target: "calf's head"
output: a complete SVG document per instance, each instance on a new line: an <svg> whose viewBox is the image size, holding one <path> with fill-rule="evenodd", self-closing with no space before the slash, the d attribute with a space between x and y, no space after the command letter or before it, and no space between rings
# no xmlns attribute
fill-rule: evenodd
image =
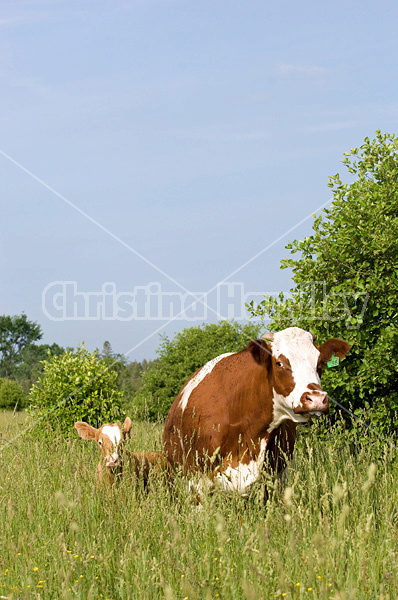
<svg viewBox="0 0 398 600"><path fill-rule="evenodd" d="M130 432L132 425L131 419L127 417L124 422L123 427L118 423L106 424L97 429L84 422L76 422L75 427L82 439L87 440L96 440L105 462L106 467L111 468L118 467L121 463L121 455L122 441Z"/></svg>
<svg viewBox="0 0 398 600"><path fill-rule="evenodd" d="M320 376L328 360L334 355L340 359L344 357L350 349L350 345L346 341L335 338L329 340L320 346L316 346L313 334L297 327L291 327L279 332L266 334L262 337L272 343L268 347L270 351L269 361L274 392L274 408L282 411L288 411L296 422L306 421L310 416L329 413L329 401L327 393L322 390Z"/></svg>

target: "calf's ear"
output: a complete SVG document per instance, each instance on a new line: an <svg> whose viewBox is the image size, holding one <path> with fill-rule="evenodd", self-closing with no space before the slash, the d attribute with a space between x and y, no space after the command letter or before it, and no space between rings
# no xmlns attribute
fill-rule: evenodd
<svg viewBox="0 0 398 600"><path fill-rule="evenodd" d="M123 425L123 436L125 437L130 433L132 426L132 422L130 418L128 417L126 417L126 418Z"/></svg>
<svg viewBox="0 0 398 600"><path fill-rule="evenodd" d="M82 439L86 440L95 439L97 434L98 430L88 424L84 422L76 422L74 426Z"/></svg>
<svg viewBox="0 0 398 600"><path fill-rule="evenodd" d="M351 347L349 343L344 340L336 338L328 339L323 345L319 347L320 355L321 362L325 363L330 360L333 355L338 357L340 359L344 358L349 351Z"/></svg>

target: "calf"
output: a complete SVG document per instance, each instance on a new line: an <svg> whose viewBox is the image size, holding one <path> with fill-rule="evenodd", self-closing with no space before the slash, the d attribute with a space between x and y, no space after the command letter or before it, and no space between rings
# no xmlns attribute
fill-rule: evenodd
<svg viewBox="0 0 398 600"><path fill-rule="evenodd" d="M123 448L123 443L129 433L130 433L132 425L131 419L127 417L124 422L123 427L118 423L106 424L97 429L84 422L76 422L75 427L82 439L87 440L96 440L102 455L97 467L97 485L100 489L104 484L108 489L125 473L133 474L137 480L142 476L145 489L146 488L151 467L162 464L165 460L162 452L133 453Z"/></svg>

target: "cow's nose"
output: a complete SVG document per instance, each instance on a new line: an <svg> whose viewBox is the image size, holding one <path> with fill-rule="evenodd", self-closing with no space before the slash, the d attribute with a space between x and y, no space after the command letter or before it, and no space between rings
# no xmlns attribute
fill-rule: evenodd
<svg viewBox="0 0 398 600"><path fill-rule="evenodd" d="M115 453L113 455L109 456L107 456L106 461L106 465L110 467L116 466L118 464L119 460L119 456Z"/></svg>
<svg viewBox="0 0 398 600"><path fill-rule="evenodd" d="M321 402L319 403L324 404L328 403L328 396L327 392L323 392L316 395L315 396L313 392L307 392L305 395L305 399L309 402Z"/></svg>
<svg viewBox="0 0 398 600"><path fill-rule="evenodd" d="M324 414L328 414L329 410L329 398L327 393L322 390L309 390L303 394L300 400L300 403L298 407L294 408L294 412L300 413L302 414L319 412Z"/></svg>
<svg viewBox="0 0 398 600"><path fill-rule="evenodd" d="M329 398L327 392L321 392L315 393L310 393L306 395L307 403L308 401L307 407L308 405L309 410L320 411L326 414L329 410Z"/></svg>

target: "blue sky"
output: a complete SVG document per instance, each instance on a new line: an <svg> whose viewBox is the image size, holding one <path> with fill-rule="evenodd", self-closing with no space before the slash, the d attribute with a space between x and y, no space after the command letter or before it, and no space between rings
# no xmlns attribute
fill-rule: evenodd
<svg viewBox="0 0 398 600"><path fill-rule="evenodd" d="M79 292L100 292L105 282L113 282L118 293L130 293L155 281L163 292L174 293L184 290L205 292L226 279L238 283L248 292L275 292L291 288L290 273L278 269L288 241L311 233L311 213L330 200L327 176L343 172L342 154L378 130L395 132L398 119L397 35L398 5L394 2L333 2L305 1L261 2L162 0L121 1L3 0L0 6L0 114L1 281L0 314L25 314L42 325L44 342L76 347L83 340L91 350L109 339L114 350L134 359L154 357L160 330L169 335L195 323L187 320L113 319L59 320L60 312L43 311L43 293L54 282L74 282ZM208 310L208 321L218 317ZM61 302L74 302L67 294ZM217 309L214 296L208 303Z"/></svg>

